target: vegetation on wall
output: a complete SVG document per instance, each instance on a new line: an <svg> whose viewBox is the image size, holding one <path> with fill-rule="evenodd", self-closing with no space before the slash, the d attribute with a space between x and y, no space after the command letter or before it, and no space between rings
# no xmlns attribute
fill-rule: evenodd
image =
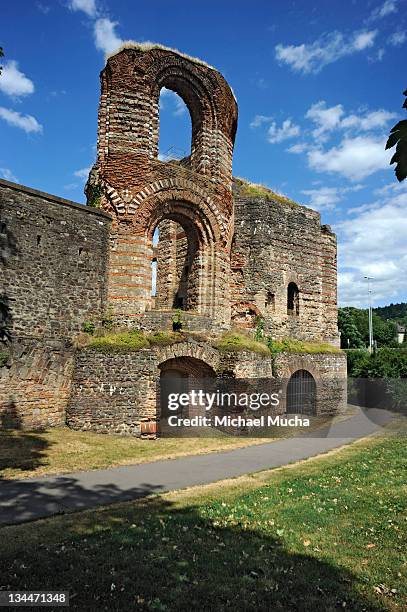
<svg viewBox="0 0 407 612"><path fill-rule="evenodd" d="M292 206L298 206L298 204L283 194L277 193L265 185L254 183L240 177L233 177L233 182L238 195L250 197L259 197L271 201L275 201Z"/></svg>
<svg viewBox="0 0 407 612"><path fill-rule="evenodd" d="M98 185L88 183L86 191L87 197L87 205L91 207L100 208L101 206L102 187Z"/></svg>

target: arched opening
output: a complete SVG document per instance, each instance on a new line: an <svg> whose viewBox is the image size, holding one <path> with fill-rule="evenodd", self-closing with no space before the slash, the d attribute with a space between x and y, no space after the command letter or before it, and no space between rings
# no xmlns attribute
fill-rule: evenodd
<svg viewBox="0 0 407 612"><path fill-rule="evenodd" d="M291 414L301 414L312 415L316 414L316 382L312 375L306 370L301 369L296 371L289 380L287 388L286 413Z"/></svg>
<svg viewBox="0 0 407 612"><path fill-rule="evenodd" d="M188 164L191 156L192 136L192 124L189 110L182 98L174 91L163 86L160 91L159 104L159 137L158 156L161 161Z"/></svg>
<svg viewBox="0 0 407 612"><path fill-rule="evenodd" d="M154 298L153 307L161 309L197 310L199 301L200 288L199 237L196 229L192 223L182 218L173 219L165 218L159 222L154 233L156 244L153 243L153 266L155 264L155 271L152 267L152 297Z"/></svg>
<svg viewBox="0 0 407 612"><path fill-rule="evenodd" d="M294 282L289 282L287 290L287 315L299 316L299 290L297 286Z"/></svg>
<svg viewBox="0 0 407 612"><path fill-rule="evenodd" d="M203 361L193 357L176 357L167 360L159 365L160 373L160 418L165 420L168 416L173 415L190 418L194 416L202 416L206 413L204 401L200 400L198 395L199 391L206 392L213 390L213 385L216 378L216 374L212 367ZM175 396L179 398L180 394L188 394L189 401L178 402ZM191 394L194 390L196 395Z"/></svg>

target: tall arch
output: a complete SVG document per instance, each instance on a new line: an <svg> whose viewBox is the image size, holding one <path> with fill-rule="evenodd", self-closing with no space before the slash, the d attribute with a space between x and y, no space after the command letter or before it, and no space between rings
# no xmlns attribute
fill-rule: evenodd
<svg viewBox="0 0 407 612"><path fill-rule="evenodd" d="M98 135L98 158L89 182L90 192L100 193L102 207L114 216L110 259L109 302L120 320L134 319L154 306L151 296L151 263L154 257L151 234L162 219L179 223L197 245L197 267L200 287L196 305L196 313L210 317L220 324L228 324L230 320L230 302L226 282L229 272L229 252L233 229L232 158L237 119L237 106L232 91L220 73L204 63L171 50L151 45L130 44L110 57L101 75L101 93ZM192 146L188 163L168 162L158 159L159 119L159 93L163 86L172 90L183 99L189 110L192 122Z"/></svg>

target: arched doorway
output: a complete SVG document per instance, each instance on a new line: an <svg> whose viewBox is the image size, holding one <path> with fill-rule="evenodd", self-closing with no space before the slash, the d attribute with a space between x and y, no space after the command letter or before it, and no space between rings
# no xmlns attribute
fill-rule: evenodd
<svg viewBox="0 0 407 612"><path fill-rule="evenodd" d="M185 418L190 418L194 416L204 416L206 412L205 407L205 403L188 401L175 407L174 403L170 404L170 397L174 401L178 403L174 396L179 396L181 394L187 394L192 398L192 391L199 392L199 391L208 392L211 390L216 379L216 374L212 367L200 359L184 356L186 357L175 357L167 360L159 365L160 373L160 387L159 391L160 403L160 418L165 420L169 415L176 415Z"/></svg>
<svg viewBox="0 0 407 612"><path fill-rule="evenodd" d="M312 415L316 414L316 383L314 377L306 370L301 369L293 373L289 380L287 388L286 411L289 414L301 414Z"/></svg>

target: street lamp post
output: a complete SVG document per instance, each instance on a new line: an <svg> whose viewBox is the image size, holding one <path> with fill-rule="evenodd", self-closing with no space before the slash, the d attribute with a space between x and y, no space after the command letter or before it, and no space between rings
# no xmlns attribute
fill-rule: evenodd
<svg viewBox="0 0 407 612"><path fill-rule="evenodd" d="M372 353L373 351L373 329L372 308L372 291L370 285L370 281L372 281L373 277L366 276L364 277L368 282L368 287L369 309L369 315L368 319L369 323L369 352Z"/></svg>

